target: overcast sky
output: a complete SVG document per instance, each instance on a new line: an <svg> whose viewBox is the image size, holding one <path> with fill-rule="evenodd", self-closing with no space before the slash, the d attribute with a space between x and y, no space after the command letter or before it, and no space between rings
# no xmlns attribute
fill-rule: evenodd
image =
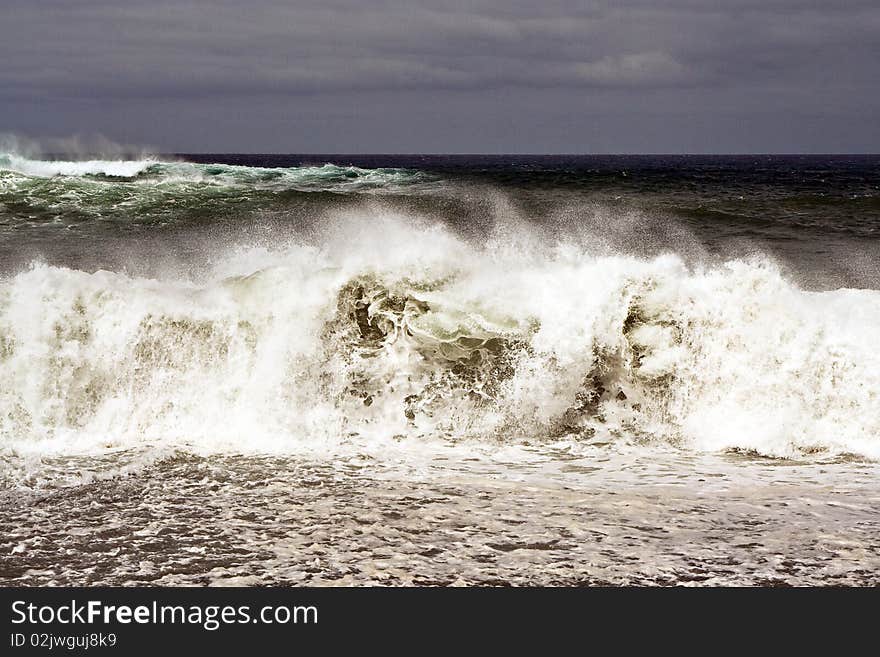
<svg viewBox="0 0 880 657"><path fill-rule="evenodd" d="M0 131L40 138L96 133L119 142L148 145L165 151L319 152L880 152L880 3L876 0L828 1L762 0L581 0L198 0L0 0Z"/></svg>

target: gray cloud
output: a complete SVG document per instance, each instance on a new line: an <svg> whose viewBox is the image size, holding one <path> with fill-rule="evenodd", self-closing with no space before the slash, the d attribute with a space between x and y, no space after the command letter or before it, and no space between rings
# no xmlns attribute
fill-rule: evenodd
<svg viewBox="0 0 880 657"><path fill-rule="evenodd" d="M115 139L147 142L177 150L447 150L488 151L878 150L880 9L875 2L707 1L698 0L577 2L350 0L156 1L149 3L123 3L104 0L5 0L0 31L0 130L44 134L99 131Z"/></svg>

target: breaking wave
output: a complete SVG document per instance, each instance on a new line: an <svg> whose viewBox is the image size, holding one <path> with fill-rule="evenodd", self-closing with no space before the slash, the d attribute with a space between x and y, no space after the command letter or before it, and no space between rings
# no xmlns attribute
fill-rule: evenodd
<svg viewBox="0 0 880 657"><path fill-rule="evenodd" d="M0 176L4 177L6 187L26 185L29 178L63 178L95 183L122 182L149 184L177 184L192 183L225 187L244 187L257 190L359 192L375 189L403 189L410 185L430 182L431 178L425 173L409 169L389 168L366 169L353 166L340 166L332 164L283 168L242 166L226 164L202 164L180 161L162 161L152 158L133 160L84 160L80 161L36 160L12 153L0 153Z"/></svg>
<svg viewBox="0 0 880 657"><path fill-rule="evenodd" d="M574 244L515 244L500 235L474 246L438 225L388 218L367 223L340 222L328 228L321 244L237 250L200 280L134 278L107 271L87 272L37 264L0 282L0 441L17 453L71 453L146 446L237 451L290 448L304 442L331 444L347 440L535 442L565 438L582 443L671 444L686 450L738 450L779 457L855 455L880 459L880 292L869 290L804 291L786 279L769 261L736 259L714 267L688 266L674 254L650 258L593 254Z"/></svg>

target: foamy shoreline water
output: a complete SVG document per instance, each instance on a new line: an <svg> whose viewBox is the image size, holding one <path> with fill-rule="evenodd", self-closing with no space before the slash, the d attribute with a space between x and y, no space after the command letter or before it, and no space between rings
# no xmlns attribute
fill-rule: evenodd
<svg viewBox="0 0 880 657"><path fill-rule="evenodd" d="M11 530L0 539L0 564L6 585L877 585L880 566L877 466L861 464L787 465L755 459L703 458L657 453L640 457L519 461L487 456L457 459L449 453L423 467L353 456L336 460L276 457L175 457L132 474L50 492L20 503L0 505L0 517Z"/></svg>

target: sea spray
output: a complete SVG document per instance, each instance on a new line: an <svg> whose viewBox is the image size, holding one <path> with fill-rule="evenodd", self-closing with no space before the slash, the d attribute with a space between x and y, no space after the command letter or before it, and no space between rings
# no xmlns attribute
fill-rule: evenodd
<svg viewBox="0 0 880 657"><path fill-rule="evenodd" d="M880 363L875 349L880 323L880 293L871 290L803 291L786 279L771 262L759 258L694 269L673 255L650 258L592 255L567 242L507 248L497 240L475 247L439 225L390 217L381 222L339 222L318 245L292 244L277 251L239 250L199 282L135 278L105 270L92 273L38 264L0 282L0 430L3 443L18 450L66 453L148 445L226 451L295 448L299 442L359 440L544 441L565 437L586 443L669 444L685 450L736 450L781 457L852 454L880 458Z"/></svg>

